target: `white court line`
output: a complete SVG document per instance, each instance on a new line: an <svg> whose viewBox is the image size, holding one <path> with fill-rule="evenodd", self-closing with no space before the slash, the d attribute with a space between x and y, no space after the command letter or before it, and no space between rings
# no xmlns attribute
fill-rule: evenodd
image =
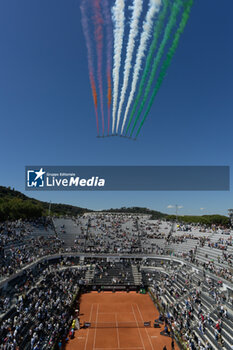
<svg viewBox="0 0 233 350"><path fill-rule="evenodd" d="M119 332L118 327L117 314L115 312L116 326L117 338L118 344L118 348L120 348Z"/></svg>
<svg viewBox="0 0 233 350"><path fill-rule="evenodd" d="M88 327L86 339L85 346L84 350L86 350L88 339L89 333L89 329ZM93 309L93 305L92 303L90 315L89 322L91 322L92 313Z"/></svg>
<svg viewBox="0 0 233 350"><path fill-rule="evenodd" d="M96 324L97 326L98 316L99 304L97 305L96 318ZM95 348L96 336L96 332L97 328L95 328L94 337L94 341L93 348Z"/></svg>
<svg viewBox="0 0 233 350"><path fill-rule="evenodd" d="M125 311L121 311L116 313L120 313L123 314L121 313L133 314L133 312L131 311L127 311L123 312ZM98 315L105 314L113 314L113 312L99 312Z"/></svg>
<svg viewBox="0 0 233 350"><path fill-rule="evenodd" d="M154 350L153 344L152 344L150 336L149 336L147 328L145 327L146 332L151 346L152 350ZM137 306L141 319L142 319L142 323L143 321L143 319L142 314L138 306L138 304L135 305Z"/></svg>
<svg viewBox="0 0 233 350"><path fill-rule="evenodd" d="M142 347L129 347L125 348L96 348L93 350L134 350L145 349Z"/></svg>
<svg viewBox="0 0 233 350"><path fill-rule="evenodd" d="M132 303L131 305L133 312L135 320L137 324L138 328L137 327L140 336L141 342L143 346L143 349L146 350L145 347L145 345L142 338L140 330L137 319L136 318L134 309Z"/></svg>

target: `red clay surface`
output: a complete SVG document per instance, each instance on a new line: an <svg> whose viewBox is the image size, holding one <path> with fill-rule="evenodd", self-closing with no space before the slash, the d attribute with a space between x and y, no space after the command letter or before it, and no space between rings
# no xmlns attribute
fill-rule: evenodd
<svg viewBox="0 0 233 350"><path fill-rule="evenodd" d="M76 330L74 339L70 340L66 346L66 350L161 350L166 345L168 350L171 350L171 338L159 335L164 328L163 324L160 328L153 328L153 321L158 318L159 314L152 301L149 295L138 294L134 292L127 293L123 292L118 292L114 293L110 292L93 293L83 294L80 299L80 322L81 326L85 322L110 322L116 325L120 322L135 322L135 328L93 328ZM151 328L141 328L137 326L144 321L151 321ZM178 349L177 344L174 349Z"/></svg>

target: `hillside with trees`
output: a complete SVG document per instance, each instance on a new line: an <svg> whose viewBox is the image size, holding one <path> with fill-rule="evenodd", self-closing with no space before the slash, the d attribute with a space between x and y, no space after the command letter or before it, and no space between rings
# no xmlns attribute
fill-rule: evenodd
<svg viewBox="0 0 233 350"><path fill-rule="evenodd" d="M50 203L31 198L16 190L6 187L0 186L0 221L20 219L19 218L25 219L36 218L48 215ZM118 213L145 214L150 215L152 220L158 220L160 219L172 221L176 221L176 216L163 213L143 207L123 207L121 208L113 208L101 211L103 212ZM208 226L215 224L225 226L225 227L230 225L229 218L225 216L216 214L217 215L189 216L178 216L178 221L182 223L195 223L204 224ZM56 216L66 216L64 215L73 216L82 215L87 212L92 212L92 210L66 204L56 203L51 203L51 215Z"/></svg>
<svg viewBox="0 0 233 350"><path fill-rule="evenodd" d="M120 213L124 213L139 214L143 214L152 215L154 220L157 219L164 219L169 215L157 211L142 207L121 207L123 208L118 208L114 209L112 208L107 210L103 210L103 212Z"/></svg>
<svg viewBox="0 0 233 350"><path fill-rule="evenodd" d="M18 218L27 219L36 218L48 215L50 203L37 200L29 197L25 195L20 192L13 189L0 186L0 221L11 220L20 219ZM81 215L92 210L75 206L64 204L51 203L51 215L62 215L74 216Z"/></svg>
<svg viewBox="0 0 233 350"><path fill-rule="evenodd" d="M229 217L228 217L221 215L216 214L214 215L192 216L178 216L177 218L178 222L185 223L189 224L192 223L200 224L210 226L214 224L215 225L221 225L227 227L231 224L230 223ZM176 216L174 215L169 215L168 217L167 215L167 220L175 221L176 220Z"/></svg>

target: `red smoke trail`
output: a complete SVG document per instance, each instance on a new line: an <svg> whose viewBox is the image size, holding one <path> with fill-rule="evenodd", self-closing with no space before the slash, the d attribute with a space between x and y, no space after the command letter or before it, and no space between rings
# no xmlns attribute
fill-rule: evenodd
<svg viewBox="0 0 233 350"><path fill-rule="evenodd" d="M107 49L107 77L108 89L107 93L108 105L108 134L109 136L110 123L110 119L111 111L110 111L112 96L111 73L112 69L112 63L113 35L112 21L110 9L108 0L104 0L102 1L103 5L103 8L105 21L106 25Z"/></svg>
<svg viewBox="0 0 233 350"><path fill-rule="evenodd" d="M83 0L80 7L82 16L81 20L85 39L86 40L87 52L88 63L89 75L92 91L93 98L95 107L96 118L97 130L98 136L99 134L98 112L97 110L97 97L96 86L94 77L93 58L92 48L90 36L88 26L88 18L86 14L86 5L85 7L86 2L87 1Z"/></svg>
<svg viewBox="0 0 233 350"><path fill-rule="evenodd" d="M111 80L111 73L109 72L107 73L108 87L108 91L107 95L108 101L108 134L109 136L110 123L110 119L111 109L110 111L112 96Z"/></svg>
<svg viewBox="0 0 233 350"><path fill-rule="evenodd" d="M95 31L95 35L97 50L97 72L98 80L100 95L100 99L102 118L102 132L104 136L104 118L103 97L103 92L102 71L102 63L103 43L103 19L101 13L101 11L100 0L94 0L94 15Z"/></svg>
<svg viewBox="0 0 233 350"><path fill-rule="evenodd" d="M94 78L91 73L90 76L90 77L92 92L95 108L96 118L97 128L97 132L99 136L99 125L98 118L97 103L97 95L95 83Z"/></svg>

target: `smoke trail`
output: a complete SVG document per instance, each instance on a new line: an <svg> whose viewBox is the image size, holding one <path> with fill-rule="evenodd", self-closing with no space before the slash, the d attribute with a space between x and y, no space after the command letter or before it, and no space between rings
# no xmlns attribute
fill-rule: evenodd
<svg viewBox="0 0 233 350"><path fill-rule="evenodd" d="M177 17L183 4L183 0L176 0L173 5L171 14L169 20L165 29L164 35L161 43L160 44L159 49L153 64L151 73L146 88L141 104L134 122L133 128L132 128L130 136L132 136L132 134L134 130L140 116L145 105L151 89L152 85L154 81L158 66L163 56L164 51L167 43L171 37L172 31L176 24Z"/></svg>
<svg viewBox="0 0 233 350"><path fill-rule="evenodd" d="M129 76L131 67L131 63L133 55L135 44L135 38L137 37L138 33L138 26L140 17L142 10L143 0L134 0L134 3L132 9L132 17L130 27L129 37L126 50L126 58L125 62L124 71L123 86L122 86L120 99L117 117L117 121L116 132L118 132L118 130L122 108L124 102L125 96L127 89Z"/></svg>
<svg viewBox="0 0 233 350"><path fill-rule="evenodd" d="M93 58L92 48L90 36L88 26L88 18L86 12L85 0L83 0L80 7L82 17L81 20L85 39L86 43L87 51L88 65L89 75L92 91L93 99L95 107L96 119L97 129L97 133L99 136L98 110L97 112L97 99L96 86L94 77Z"/></svg>
<svg viewBox="0 0 233 350"><path fill-rule="evenodd" d="M111 77L111 73L108 72L107 74L108 90L107 94L108 104L108 134L109 136L110 126L110 122L111 108L110 110L111 106L112 94Z"/></svg>
<svg viewBox="0 0 233 350"><path fill-rule="evenodd" d="M153 40L150 47L148 55L146 59L146 62L142 77L139 86L138 92L131 112L126 131L126 135L128 131L132 120L139 102L141 96L143 92L144 86L146 82L147 77L150 71L150 69L154 53L157 47L158 41L163 28L163 26L166 16L168 8L169 2L169 0L164 0L163 8L158 20L158 21L155 26L153 36Z"/></svg>
<svg viewBox="0 0 233 350"><path fill-rule="evenodd" d="M137 137L145 121L145 120L149 113L151 108L154 101L154 99L163 81L169 66L175 53L179 43L180 37L184 30L190 14L191 8L193 4L193 0L188 0L188 2L186 3L184 12L181 21L174 38L172 45L169 50L166 59L163 64L156 85L154 89L147 108L145 114L137 131L136 136Z"/></svg>
<svg viewBox="0 0 233 350"><path fill-rule="evenodd" d="M108 110L108 134L109 136L110 124L110 111L112 95L111 77L112 63L112 44L113 40L112 29L112 23L110 11L108 3L108 0L103 0L103 7L105 20L106 24L107 38L107 84L108 88L107 90Z"/></svg>
<svg viewBox="0 0 233 350"><path fill-rule="evenodd" d="M98 115L97 106L98 108L97 103L97 96L96 87L94 79L94 77L91 72L90 74L90 78L92 91L95 108L95 110L97 125L97 131L99 137L99 126Z"/></svg>
<svg viewBox="0 0 233 350"><path fill-rule="evenodd" d="M101 13L100 0L94 0L94 15L95 31L95 35L97 50L97 72L99 88L100 96L100 100L102 119L102 133L104 136L104 118L103 97L103 92L102 71L102 63L103 43L103 21Z"/></svg>
<svg viewBox="0 0 233 350"><path fill-rule="evenodd" d="M155 15L159 12L161 4L161 0L150 0L149 7L148 11L147 12L146 18L143 24L143 31L141 35L140 42L137 53L136 58L136 62L134 68L133 76L133 80L131 85L130 96L129 96L124 116L121 131L121 135L123 132L128 113L135 93L140 71L142 65L142 61L145 55L145 53L147 46L148 41L151 35L152 28Z"/></svg>
<svg viewBox="0 0 233 350"><path fill-rule="evenodd" d="M123 0L116 0L115 4L112 11L113 11L114 31L114 56L113 79L113 98L112 121L112 133L114 133L115 127L115 121L117 105L118 94L119 80L119 74L121 63L121 54L123 43L124 30L124 26L125 16L124 17L125 1Z"/></svg>

